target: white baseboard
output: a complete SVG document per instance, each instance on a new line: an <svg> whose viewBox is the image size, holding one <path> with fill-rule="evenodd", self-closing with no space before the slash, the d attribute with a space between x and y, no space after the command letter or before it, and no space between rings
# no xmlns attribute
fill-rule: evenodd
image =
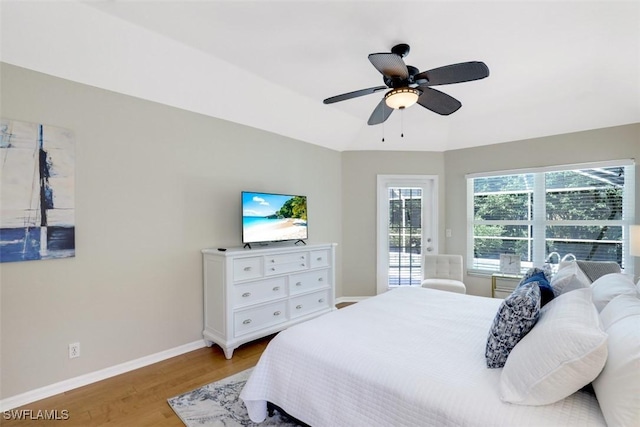
<svg viewBox="0 0 640 427"><path fill-rule="evenodd" d="M93 383L165 360L206 346L205 340L198 340L190 343L120 364L46 386L10 397L0 400L0 412L6 411L21 406L86 385Z"/></svg>
<svg viewBox="0 0 640 427"><path fill-rule="evenodd" d="M371 297L367 296L361 296L359 297L342 297L336 298L336 304L345 303L359 302Z"/></svg>

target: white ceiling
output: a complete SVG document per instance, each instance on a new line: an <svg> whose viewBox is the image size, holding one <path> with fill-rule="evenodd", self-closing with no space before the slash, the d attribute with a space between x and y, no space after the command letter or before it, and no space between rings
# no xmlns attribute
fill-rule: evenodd
<svg viewBox="0 0 640 427"><path fill-rule="evenodd" d="M640 1L532 1L269 1L63 1L23 2L3 0L1 4L1 61L56 76L228 120L338 150L414 150L441 151L640 122ZM369 126L365 123L384 92L329 105L321 103L326 97L382 84L382 77L367 60L368 53L387 52L397 43L408 43L412 49L405 61L422 71L453 63L479 60L489 65L490 77L477 81L436 87L462 101L462 108L450 116L440 116L416 105L402 112L396 111L384 125Z"/></svg>

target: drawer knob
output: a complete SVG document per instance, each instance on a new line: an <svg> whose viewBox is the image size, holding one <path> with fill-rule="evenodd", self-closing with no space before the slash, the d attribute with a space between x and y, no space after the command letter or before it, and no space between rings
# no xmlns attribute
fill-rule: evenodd
<svg viewBox="0 0 640 427"><path fill-rule="evenodd" d="M275 263L275 259L271 259L271 263Z"/></svg>
<svg viewBox="0 0 640 427"><path fill-rule="evenodd" d="M297 309L299 310L300 309L304 306L301 305L297 305L296 308Z"/></svg>
<svg viewBox="0 0 640 427"><path fill-rule="evenodd" d="M247 319L243 321L243 325L244 324L246 325L251 323L252 321L251 319Z"/></svg>
<svg viewBox="0 0 640 427"><path fill-rule="evenodd" d="M305 263L301 263L301 266L304 267L305 265Z"/></svg>
<svg viewBox="0 0 640 427"><path fill-rule="evenodd" d="M275 271L276 269L277 268L273 267L272 266L271 271Z"/></svg>
<svg viewBox="0 0 640 427"><path fill-rule="evenodd" d="M297 282L296 285L297 286L299 287L302 286L302 282Z"/></svg>
<svg viewBox="0 0 640 427"><path fill-rule="evenodd" d="M281 287L277 286L273 288L273 291L278 291L281 289L279 288Z"/></svg>
<svg viewBox="0 0 640 427"><path fill-rule="evenodd" d="M242 296L243 297L245 298L251 296L251 293L249 292L245 292L247 293L243 293Z"/></svg>
<svg viewBox="0 0 640 427"><path fill-rule="evenodd" d="M322 261L322 257L318 257L317 260L318 261Z"/></svg>
<svg viewBox="0 0 640 427"><path fill-rule="evenodd" d="M251 269L251 267L246 267L245 266L244 271L250 271Z"/></svg>
<svg viewBox="0 0 640 427"><path fill-rule="evenodd" d="M273 313L274 316L278 316L282 313L279 311L277 311Z"/></svg>
<svg viewBox="0 0 640 427"><path fill-rule="evenodd" d="M319 303L323 303L324 301L323 297L322 299L321 297L318 301Z"/></svg>
<svg viewBox="0 0 640 427"><path fill-rule="evenodd" d="M323 280L322 276L321 278L320 276L318 279L319 282L322 282Z"/></svg>

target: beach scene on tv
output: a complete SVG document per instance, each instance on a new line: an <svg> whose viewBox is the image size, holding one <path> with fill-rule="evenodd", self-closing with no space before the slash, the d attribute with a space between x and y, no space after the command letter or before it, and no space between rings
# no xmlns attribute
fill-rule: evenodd
<svg viewBox="0 0 640 427"><path fill-rule="evenodd" d="M307 202L305 196L298 196L244 192L242 196L243 222L243 243L307 239Z"/></svg>

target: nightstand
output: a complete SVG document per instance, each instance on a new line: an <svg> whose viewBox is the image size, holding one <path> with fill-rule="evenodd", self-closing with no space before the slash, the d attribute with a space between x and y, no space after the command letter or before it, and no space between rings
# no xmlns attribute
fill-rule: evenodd
<svg viewBox="0 0 640 427"><path fill-rule="evenodd" d="M518 286L523 277L522 275L518 275L502 273L493 273L492 276L492 298L505 298L512 293L514 289Z"/></svg>

